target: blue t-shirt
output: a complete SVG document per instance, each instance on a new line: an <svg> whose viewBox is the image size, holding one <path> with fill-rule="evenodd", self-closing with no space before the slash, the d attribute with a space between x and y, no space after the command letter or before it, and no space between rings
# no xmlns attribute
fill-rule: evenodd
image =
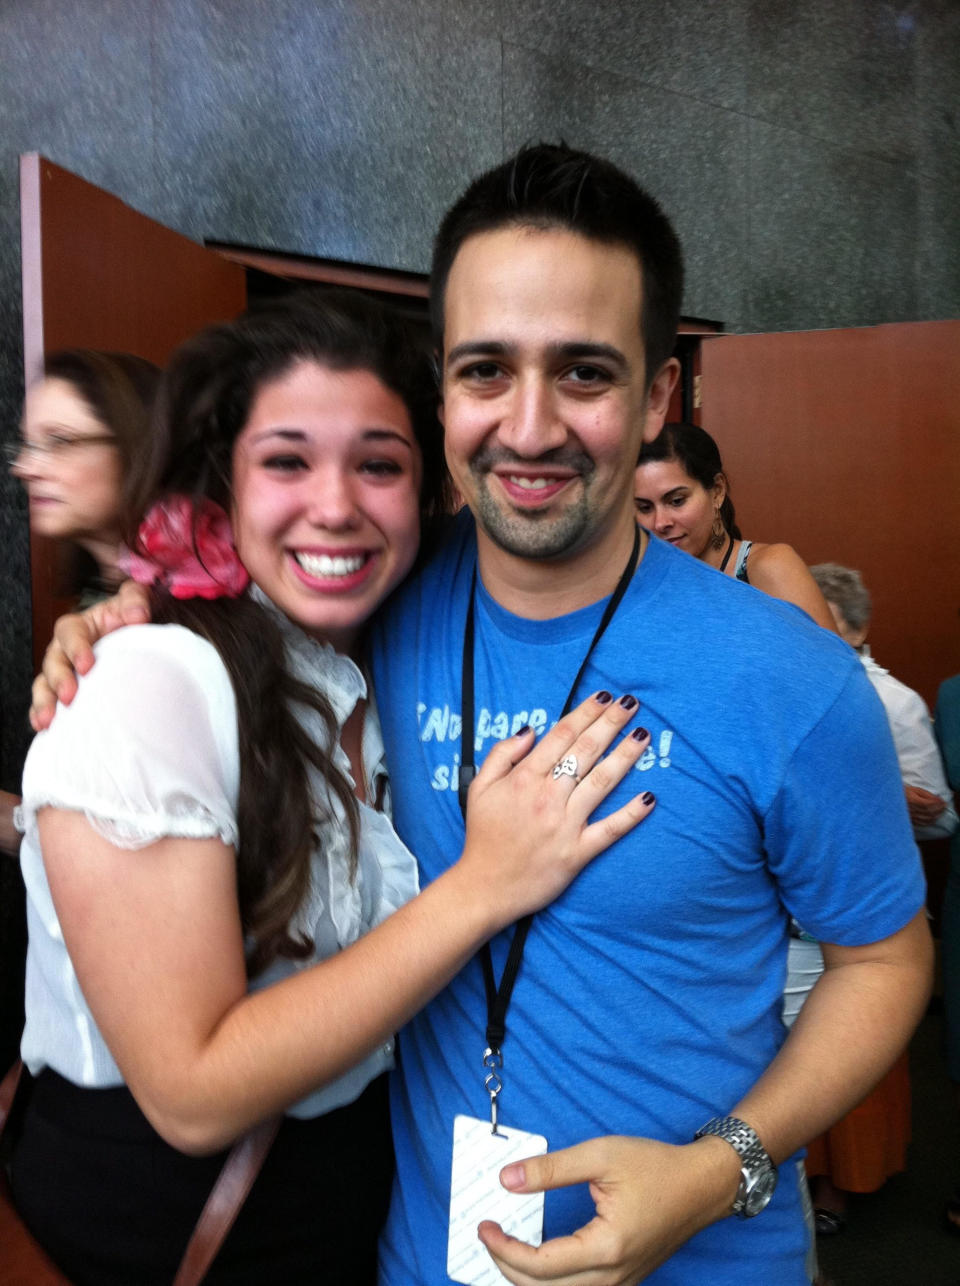
<svg viewBox="0 0 960 1286"><path fill-rule="evenodd" d="M904 926L923 904L924 887L886 717L854 652L795 608L766 596L653 539L581 682L578 700L600 688L636 695L652 745L604 808L650 788L658 802L649 819L593 862L557 901L534 918L507 1018L501 1121L546 1136L552 1150L612 1132L684 1143L711 1117L726 1114L768 1066L786 1036L780 1017L790 914L823 940L852 946L882 939ZM463 514L440 554L394 601L373 638L373 664L399 833L419 859L423 884L441 873L462 851L463 825L457 800L463 634L476 548L472 519ZM486 1010L481 968L475 960L402 1032L392 1097L398 1176L380 1257L385 1283L444 1283L452 1130L456 1113L485 1117L490 1110L481 1068ZM552 620L530 621L503 610L478 584L475 647L477 764L495 742L529 723L540 733L556 721L606 602ZM801 1217L796 1165L784 1164L772 1205L756 1220L727 1219L704 1230L647 1280L662 1286L759 1281L803 1283L807 1234ZM595 1213L585 1185L546 1194L544 1238L569 1233ZM496 977L500 978L510 933L492 943Z"/></svg>

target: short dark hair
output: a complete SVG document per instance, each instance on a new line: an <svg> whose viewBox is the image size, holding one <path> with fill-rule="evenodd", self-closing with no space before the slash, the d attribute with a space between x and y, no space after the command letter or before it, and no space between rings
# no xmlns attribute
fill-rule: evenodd
<svg viewBox="0 0 960 1286"><path fill-rule="evenodd" d="M638 467L649 462L676 461L692 479L709 491L720 474L727 483L728 489L719 512L726 531L735 539L743 539L736 521L734 504L729 492L729 485L716 442L711 435L699 426L685 422L669 422L663 426L655 439L642 444L637 463Z"/></svg>
<svg viewBox="0 0 960 1286"><path fill-rule="evenodd" d="M146 359L129 353L79 349L61 349L48 354L44 360L42 376L47 379L58 379L68 382L115 439L121 462L121 485L118 509L124 517L138 517L145 508L153 482L150 444L152 433L151 415L161 373L158 367Z"/></svg>
<svg viewBox="0 0 960 1286"><path fill-rule="evenodd" d="M159 491L206 495L229 510L232 446L245 425L253 400L262 385L282 375L300 360L312 360L337 371L368 370L401 398L410 416L413 433L422 453L421 520L427 536L452 508L452 489L443 454L442 431L437 415L438 393L435 369L428 347L399 313L358 292L344 289L302 291L253 309L234 320L206 328L175 350L159 392L154 447Z"/></svg>
<svg viewBox="0 0 960 1286"><path fill-rule="evenodd" d="M600 243L626 246L636 254L642 269L643 302L639 322L644 341L647 385L673 352L680 311L683 283L682 251L675 231L658 203L624 172L605 159L565 146L542 143L523 147L514 157L477 178L445 215L435 240L431 273L431 313L435 344L441 349L444 329L444 298L450 269L462 244L472 236L507 226L566 229Z"/></svg>

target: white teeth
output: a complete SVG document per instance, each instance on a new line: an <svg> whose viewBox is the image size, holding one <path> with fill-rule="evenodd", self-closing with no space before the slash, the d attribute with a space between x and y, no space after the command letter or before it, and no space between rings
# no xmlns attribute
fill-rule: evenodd
<svg viewBox="0 0 960 1286"><path fill-rule="evenodd" d="M540 478L532 478L525 476L516 476L510 475L509 479L511 483L525 489L533 490L544 489L556 480L539 477Z"/></svg>
<svg viewBox="0 0 960 1286"><path fill-rule="evenodd" d="M341 556L331 556L323 554L311 554L300 552L295 554L296 561L307 574L316 578L325 578L347 576L355 573L363 566L365 559L364 555Z"/></svg>

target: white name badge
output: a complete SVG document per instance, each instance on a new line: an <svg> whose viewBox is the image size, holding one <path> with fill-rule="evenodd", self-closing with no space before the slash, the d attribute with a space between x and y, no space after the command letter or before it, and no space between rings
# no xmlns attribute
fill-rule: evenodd
<svg viewBox="0 0 960 1286"><path fill-rule="evenodd" d="M453 1281L470 1286L499 1286L507 1281L497 1268L477 1236L478 1224L486 1219L498 1223L506 1233L535 1246L542 1242L544 1193L516 1194L503 1188L498 1178L501 1168L512 1162L547 1152L546 1137L500 1126L496 1134L492 1133L490 1121L459 1115L454 1120L453 1156L447 1266L448 1275Z"/></svg>

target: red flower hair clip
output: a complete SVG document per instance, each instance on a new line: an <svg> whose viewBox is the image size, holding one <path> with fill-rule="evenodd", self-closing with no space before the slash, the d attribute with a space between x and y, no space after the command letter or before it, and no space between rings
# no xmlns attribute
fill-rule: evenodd
<svg viewBox="0 0 960 1286"><path fill-rule="evenodd" d="M119 564L135 581L148 586L160 582L176 599L234 597L242 593L249 583L248 573L241 563L234 547L229 517L221 507L206 498L196 505L187 495L173 495L152 507L138 530L137 552L124 551Z"/></svg>

